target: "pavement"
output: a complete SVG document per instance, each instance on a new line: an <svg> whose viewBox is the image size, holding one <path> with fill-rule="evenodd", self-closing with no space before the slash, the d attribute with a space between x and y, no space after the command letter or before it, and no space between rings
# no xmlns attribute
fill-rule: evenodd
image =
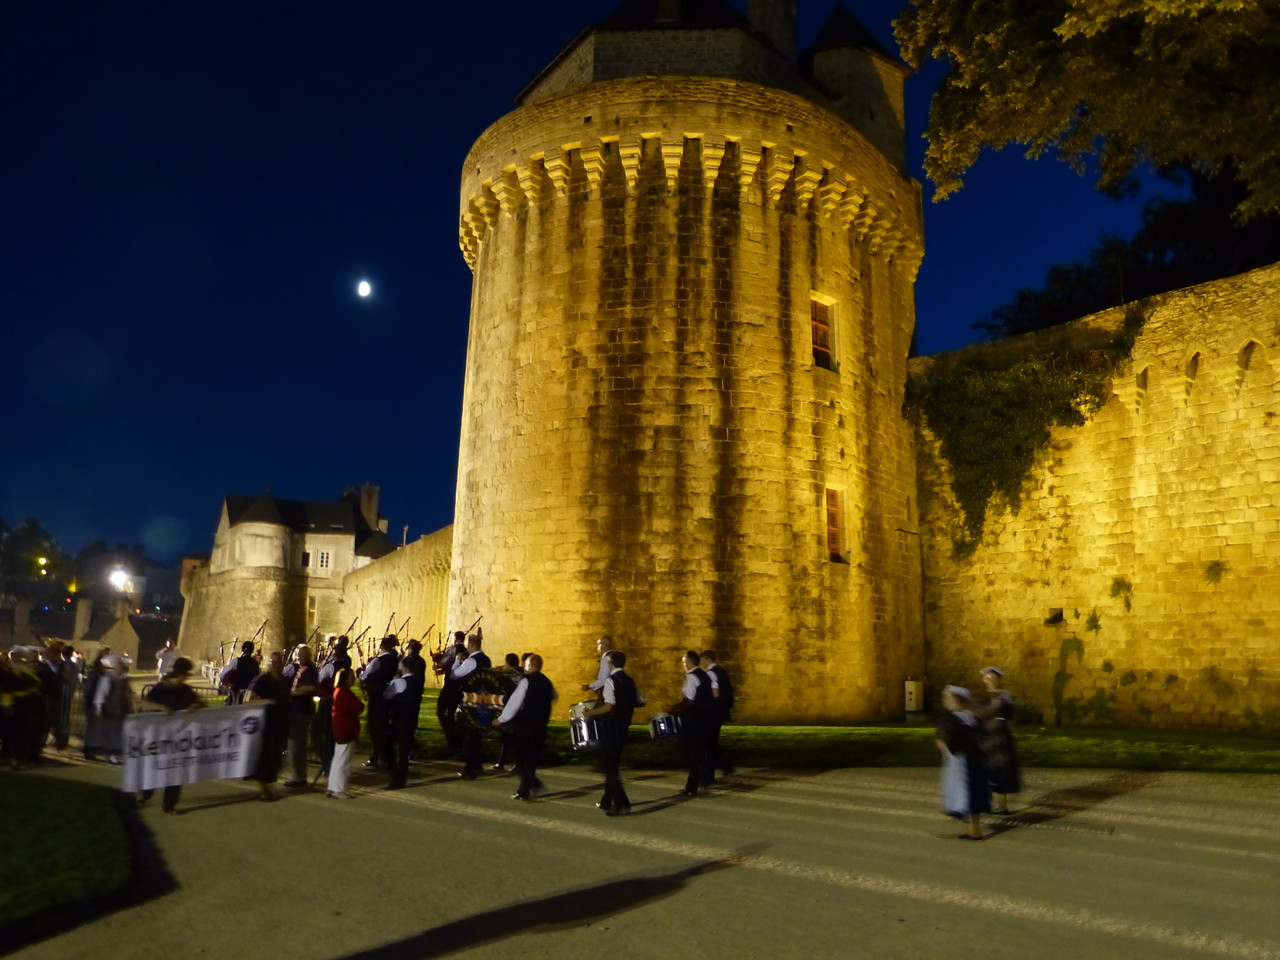
<svg viewBox="0 0 1280 960"><path fill-rule="evenodd" d="M1280 784L1275 776L1032 769L1009 819L989 818L983 843L960 842L961 825L938 814L936 769L744 770L707 796L682 798L683 774L673 770L625 771L633 815L607 818L595 806L602 780L585 766L550 768L537 803L516 803L510 774L462 782L453 763L416 765L408 789L384 791L382 775L356 773L352 800L328 799L322 787L267 805L254 800L252 784L228 780L185 787L180 816L164 816L154 802L139 814L177 887L135 905L94 918L12 954L24 960L205 957L407 960L432 957L654 960L714 958L979 958L983 960L1067 958L1280 958ZM119 768L75 762L41 774L118 784Z"/></svg>

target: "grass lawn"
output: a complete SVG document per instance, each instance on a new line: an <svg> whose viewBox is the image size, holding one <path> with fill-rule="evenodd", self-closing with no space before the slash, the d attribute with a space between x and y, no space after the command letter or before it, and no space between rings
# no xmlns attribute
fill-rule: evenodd
<svg viewBox="0 0 1280 960"><path fill-rule="evenodd" d="M0 848L0 934L14 922L56 907L76 904L116 892L131 881L131 851L127 836L116 810L116 791L110 788L43 776L33 771L18 773L0 770L0 818L5 836Z"/></svg>
<svg viewBox="0 0 1280 960"><path fill-rule="evenodd" d="M1023 765L1033 767L1174 770L1234 773L1280 773L1280 738L1193 732L1173 732L1107 727L1049 728L1027 727L1016 730ZM932 726L893 724L873 726L725 726L721 740L738 766L821 769L848 767L932 766L939 762ZM678 767L681 761L675 741L651 741L645 727L633 726L626 754L628 767ZM572 751L567 721L552 722L544 763L595 764L594 754ZM418 741L428 757L442 757L445 747L435 716L436 690L429 688L420 714ZM485 738L486 761L496 759L497 739L491 734ZM566 713L569 705L557 703L556 716Z"/></svg>

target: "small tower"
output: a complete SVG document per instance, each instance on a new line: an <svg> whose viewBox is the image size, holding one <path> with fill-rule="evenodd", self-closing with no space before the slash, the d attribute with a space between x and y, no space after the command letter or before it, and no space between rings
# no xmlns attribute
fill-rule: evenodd
<svg viewBox="0 0 1280 960"><path fill-rule="evenodd" d="M518 97L518 108L483 133L467 157L462 177L460 244L474 275L454 536L450 615L456 624L484 616L485 633L503 650L538 650L552 676L567 682L595 674L592 639L610 633L656 705L676 698L679 651L713 648L737 676L741 720L843 722L901 714L902 678L922 668L919 554L911 438L900 413L914 319L913 282L922 254L919 187L902 172L901 65L832 26L824 45L795 59L791 0L752 0L747 19L722 0L627 0L611 17L581 33Z"/></svg>

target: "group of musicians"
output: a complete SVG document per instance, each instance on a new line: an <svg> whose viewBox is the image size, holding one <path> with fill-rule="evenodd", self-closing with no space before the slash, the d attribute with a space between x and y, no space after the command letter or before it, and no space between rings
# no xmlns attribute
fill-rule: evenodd
<svg viewBox="0 0 1280 960"><path fill-rule="evenodd" d="M435 670L443 679L436 712L449 752L462 758L461 778L474 781L482 771L481 737L489 728L501 733L503 749L493 769L501 769L510 751L520 781L512 799L531 802L543 786L537 774L556 693L538 654L510 655L496 671L483 648L483 634L458 632L447 649L431 654ZM409 760L416 749L415 736L427 669L419 641L409 640L401 653L398 639L390 634L380 641L377 653L356 673L367 700L367 719L371 749L365 766L390 772L389 790L407 785ZM717 769L731 774L732 764L720 745L721 727L729 720L734 700L732 683L712 651L689 651L680 657L683 676L680 699L654 721L655 736L678 735L688 772L682 795L692 798L712 784ZM647 702L626 668L627 654L613 648L612 638L604 636L595 641L600 664L595 678L581 687L595 698L574 708L574 722L589 721L581 734L588 742L574 744L598 750L605 785L597 806L610 816L629 815L632 806L620 776L622 757L636 710ZM320 757L322 774L328 772L335 751L331 720L335 678L352 667L348 637L332 638L320 664L316 664L309 646L298 645L283 676L292 701L288 726L290 777L285 786L305 785L307 739ZM247 642L219 676L234 700L252 683L253 645Z"/></svg>

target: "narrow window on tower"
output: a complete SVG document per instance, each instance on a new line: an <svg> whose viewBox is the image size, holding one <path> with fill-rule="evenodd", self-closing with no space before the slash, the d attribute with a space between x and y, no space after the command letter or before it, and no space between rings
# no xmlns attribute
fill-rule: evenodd
<svg viewBox="0 0 1280 960"><path fill-rule="evenodd" d="M317 596L309 596L307 606L307 622L308 626L315 626L317 619Z"/></svg>
<svg viewBox="0 0 1280 960"><path fill-rule="evenodd" d="M839 492L833 489L827 488L825 494L826 536L829 559L834 562L844 562L842 524L842 516Z"/></svg>
<svg viewBox="0 0 1280 960"><path fill-rule="evenodd" d="M811 322L813 363L815 367L835 371L836 367L834 356L834 346L832 333L833 319L833 304L816 297L811 297Z"/></svg>

